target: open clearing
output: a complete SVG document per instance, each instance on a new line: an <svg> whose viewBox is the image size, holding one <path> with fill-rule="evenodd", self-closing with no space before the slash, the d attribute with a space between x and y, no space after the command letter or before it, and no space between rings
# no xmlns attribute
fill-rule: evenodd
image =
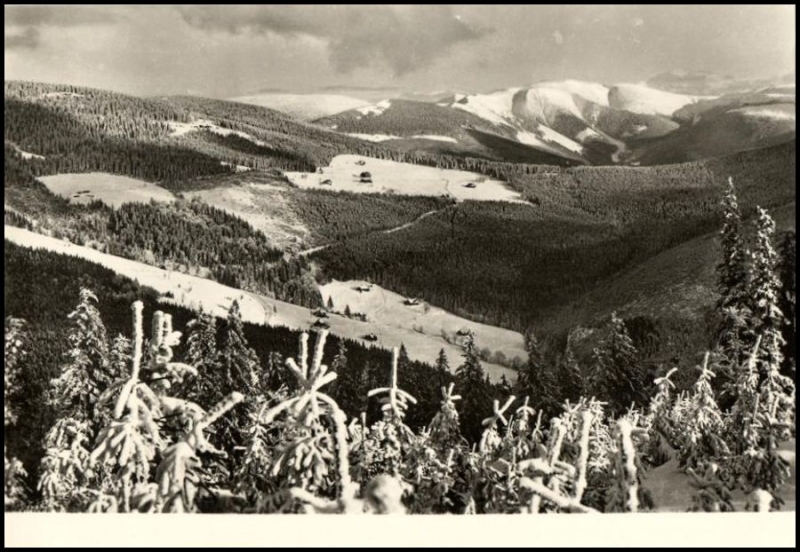
<svg viewBox="0 0 800 552"><path fill-rule="evenodd" d="M274 326L283 326L297 330L309 330L316 319L309 309L234 288L209 280L163 269L97 251L93 249L7 225L4 229L6 239L24 247L44 249L89 260L154 289L163 295L169 292L173 297L162 297L161 302L176 304L193 309L201 308L218 317L225 317L232 301L239 299L243 321ZM398 347L404 343L411 359L433 364L440 349L444 348L453 370L460 364L462 351L459 346L446 343L440 337L418 333L412 329L377 323L354 320L341 316L333 315L328 318L331 333L343 337L361 341L369 346L372 342L362 339L365 334L374 333L380 337L375 344L387 348ZM484 369L494 382L504 374L512 381L516 378L513 370L492 363L483 363Z"/></svg>
<svg viewBox="0 0 800 552"><path fill-rule="evenodd" d="M39 177L50 191L63 197L74 203L89 203L95 200L99 200L114 207L118 207L122 204L134 202L146 203L152 200L168 202L176 199L171 192L157 185L128 177L104 173L73 173Z"/></svg>
<svg viewBox="0 0 800 552"><path fill-rule="evenodd" d="M341 190L357 193L391 193L403 195L450 196L460 201L466 200L524 202L520 194L510 189L503 181L490 179L485 176L472 172L437 168L347 154L334 157L329 166L316 173L292 172L285 172L285 176L294 184L303 189L313 188ZM362 182L360 176L362 172L369 172L371 182ZM329 184L322 183L330 180Z"/></svg>
<svg viewBox="0 0 800 552"><path fill-rule="evenodd" d="M256 229L262 231L270 241L270 245L285 251L296 251L311 238L309 231L292 209L291 202L286 199L287 188L269 184L244 183L240 185L187 192L182 193L188 200L196 196L206 203L243 219Z"/></svg>
<svg viewBox="0 0 800 552"><path fill-rule="evenodd" d="M407 305L404 296L364 281L338 281L334 280L320 288L324 300L332 299L335 311L343 311L347 305L351 311L366 314L373 327L373 331L380 339L383 332L395 333L399 330L413 332L421 336L428 336L429 340L421 341L419 346L433 348L424 352L425 356L435 357L439 349L449 344L444 335L453 343L457 342L459 331L468 329L472 331L479 349L486 347L493 353L500 352L509 360L518 357L523 361L527 359L523 337L520 333L498 327L477 323L455 315L442 309L426 304L422 301L415 305ZM448 353L451 365L458 362ZM370 291L358 291L367 287L371 287Z"/></svg>

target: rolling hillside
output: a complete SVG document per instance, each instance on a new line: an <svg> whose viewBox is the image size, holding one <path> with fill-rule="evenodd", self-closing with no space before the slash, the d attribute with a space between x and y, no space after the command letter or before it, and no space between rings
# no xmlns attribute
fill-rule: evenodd
<svg viewBox="0 0 800 552"><path fill-rule="evenodd" d="M244 321L256 324L284 327L296 330L309 330L317 319L309 309L221 284L210 280L159 268L100 252L96 250L9 226L4 227L5 238L18 245L29 248L39 248L88 260L111 270L161 294L160 301L171 303L194 310L201 309L218 317L225 317L232 301L238 299ZM460 347L443 339L440 333L422 333L415 331L411 325L396 322L390 318L378 318L367 322L334 315L328 318L332 334L370 344L363 336L374 331L378 336L377 344L389 348L404 344L411 359L433 364L440 350L444 349L449 358L457 359L461 353ZM491 352L501 351L508 359L525 355L520 346L522 337L516 333L516 338L497 345L490 342L491 333L486 333L486 344ZM497 380L504 374L513 380L514 370L486 362L484 368L491 378ZM470 326L470 322L450 315L450 325L457 328ZM496 329L502 333L514 333Z"/></svg>

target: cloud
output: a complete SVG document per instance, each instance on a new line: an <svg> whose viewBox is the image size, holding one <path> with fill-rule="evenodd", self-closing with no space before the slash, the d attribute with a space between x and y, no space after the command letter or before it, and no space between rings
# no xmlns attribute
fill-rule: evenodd
<svg viewBox="0 0 800 552"><path fill-rule="evenodd" d="M271 34L289 37L309 36L323 41L327 44L331 63L339 71L347 73L364 66L384 63L398 76L428 65L457 44L475 40L488 33L489 29L470 26L448 6L437 5L415 6L358 6L328 5L324 6L178 6L185 21L196 28L240 34L246 32Z"/></svg>
<svg viewBox="0 0 800 552"><path fill-rule="evenodd" d="M16 6L4 6L4 16L5 22L4 43L6 49L34 49L38 47L41 40L41 27L72 27L82 25L93 25L110 23L118 19L118 13L113 8L90 6L58 6L18 5Z"/></svg>
<svg viewBox="0 0 800 552"><path fill-rule="evenodd" d="M4 45L6 50L23 49L33 49L37 47L39 43L39 34L38 30L30 26L19 33L5 33L4 38Z"/></svg>
<svg viewBox="0 0 800 552"><path fill-rule="evenodd" d="M64 27L108 23L117 20L119 14L115 9L104 6L63 6L17 5L17 6L4 6L5 25L27 27L52 26Z"/></svg>

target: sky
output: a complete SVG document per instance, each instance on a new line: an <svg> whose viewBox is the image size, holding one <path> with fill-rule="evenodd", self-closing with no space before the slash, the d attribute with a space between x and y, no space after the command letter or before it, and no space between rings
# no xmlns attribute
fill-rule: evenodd
<svg viewBox="0 0 800 552"><path fill-rule="evenodd" d="M512 5L357 5L41 6L5 6L5 78L83 85L142 95L188 94L227 98L269 89L299 92L350 90L352 96L372 88L427 93L446 91L481 92L567 78L612 83L639 82L659 73L672 70L707 71L749 78L780 75L795 71L794 6L720 5L678 6L674 5L536 6Z"/></svg>

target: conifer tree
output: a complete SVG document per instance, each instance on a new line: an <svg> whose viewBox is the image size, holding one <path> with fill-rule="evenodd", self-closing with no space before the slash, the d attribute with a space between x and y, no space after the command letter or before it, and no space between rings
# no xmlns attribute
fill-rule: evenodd
<svg viewBox="0 0 800 552"><path fill-rule="evenodd" d="M555 382L553 376L547 369L538 339L532 331L526 334L525 339L528 361L519 372L514 389L515 396L529 396L531 404L534 409L543 409L551 413L558 407L556 396Z"/></svg>
<svg viewBox="0 0 800 552"><path fill-rule="evenodd" d="M480 437L482 430L483 410L490 397L485 378L485 374L478 355L478 350L475 344L473 334L469 333L465 338L464 347L463 363L456 369L456 382L462 398L462 413L461 420L464 433L471 441L476 442Z"/></svg>
<svg viewBox="0 0 800 552"><path fill-rule="evenodd" d="M609 412L618 415L626 411L632 404L639 404L643 401L645 392L645 384L643 371L638 357L638 353L629 335L623 320L614 313L612 313L607 336L593 352L593 363L590 390L592 394L608 402Z"/></svg>
<svg viewBox="0 0 800 552"><path fill-rule="evenodd" d="M12 396L18 391L19 377L22 362L26 354L26 336L23 329L24 321L7 316L5 320L4 369L4 428L15 423L17 416L11 403ZM21 462L13 457L9 459L4 442L4 503L7 511L17 506L21 500L24 491L23 478L26 474Z"/></svg>
<svg viewBox="0 0 800 552"><path fill-rule="evenodd" d="M72 321L73 327L68 336L70 348L66 354L66 362L59 377L51 381L51 402L61 416L66 416L85 421L92 419L94 406L101 391L113 383L108 369L109 349L106 331L96 306L97 298L90 289L82 288L79 293L79 302L74 311L67 316Z"/></svg>
<svg viewBox="0 0 800 552"><path fill-rule="evenodd" d="M222 376L218 388L213 390L212 404L219 402L224 397L234 392L242 393L248 401L255 397L259 389L258 357L246 342L238 301L234 300L230 308L222 330L218 355L218 366ZM225 451L241 445L243 441L242 433L249 423L246 407L219 421L217 437L218 441L217 446Z"/></svg>
<svg viewBox="0 0 800 552"><path fill-rule="evenodd" d="M754 321L754 330L761 338L761 345L759 349L759 370L763 376L776 366L780 367L782 363L784 341L782 333L785 318L778 305L781 283L776 272L778 265L778 255L772 244L775 230L775 222L764 209L757 207L756 234L756 242L752 257L752 279L750 291Z"/></svg>
<svg viewBox="0 0 800 552"><path fill-rule="evenodd" d="M328 310L333 310L334 308L334 304L332 298L332 296L329 296L326 305Z"/></svg>
<svg viewBox="0 0 800 552"><path fill-rule="evenodd" d="M573 352L568 339L564 352L561 357L558 366L558 396L562 399L568 399L571 401L577 401L584 393L584 379L583 374Z"/></svg>
<svg viewBox="0 0 800 552"><path fill-rule="evenodd" d="M440 388L441 387L445 387L450 380L450 369L447 356L443 348L441 348L435 363L435 371L437 375Z"/></svg>
<svg viewBox="0 0 800 552"><path fill-rule="evenodd" d="M741 233L741 217L732 179L729 178L728 185L723 201L723 226L720 233L721 260L717 267L717 284L719 295L717 310L719 314L719 324L717 330L717 342L721 351L726 358L728 370L742 362L747 352L747 320L749 316L747 251Z"/></svg>
<svg viewBox="0 0 800 552"><path fill-rule="evenodd" d="M247 395L252 393L256 390L259 380L257 369L259 364L257 355L248 345L245 338L241 313L238 301L234 300L229 310L222 332L218 357L218 361L225 376L223 383L222 396L226 395L236 390Z"/></svg>
<svg viewBox="0 0 800 552"><path fill-rule="evenodd" d="M81 502L80 488L89 483L93 473L89 469L89 448L106 417L97 415L95 410L100 394L112 384L109 366L109 350L106 331L96 307L97 298L90 289L82 288L79 293L79 302L75 310L67 316L74 325L68 336L70 348L66 353L66 362L59 377L52 379L49 401L57 416L56 422L45 437L45 455L41 462L39 488L43 493L46 504L54 508L74 507L74 501Z"/></svg>
<svg viewBox="0 0 800 552"><path fill-rule="evenodd" d="M784 342L783 354L784 360L782 371L784 375L790 376L795 373L796 363L796 237L795 231L791 230L784 233L778 247L780 256L778 267L778 275L780 282L780 289L778 306L783 314L784 321L782 331Z"/></svg>
<svg viewBox="0 0 800 552"><path fill-rule="evenodd" d="M218 391L221 384L221 374L218 366L216 337L217 329L216 319L210 314L201 311L198 316L186 325L189 332L186 342L187 346L186 357L186 362L197 369L198 375L189 390L188 395L189 399L205 407L210 407L216 398L223 394Z"/></svg>
<svg viewBox="0 0 800 552"><path fill-rule="evenodd" d="M281 353L277 351L270 351L267 360L267 365L262 378L263 391L268 395L273 394L284 385L289 385L288 376L284 368L285 364L285 359Z"/></svg>
<svg viewBox="0 0 800 552"><path fill-rule="evenodd" d="M331 370L338 374L345 374L348 369L347 348L343 339L338 339L337 351L331 363ZM340 377L333 381L329 386L329 393L332 397L337 398L340 386L344 380Z"/></svg>

